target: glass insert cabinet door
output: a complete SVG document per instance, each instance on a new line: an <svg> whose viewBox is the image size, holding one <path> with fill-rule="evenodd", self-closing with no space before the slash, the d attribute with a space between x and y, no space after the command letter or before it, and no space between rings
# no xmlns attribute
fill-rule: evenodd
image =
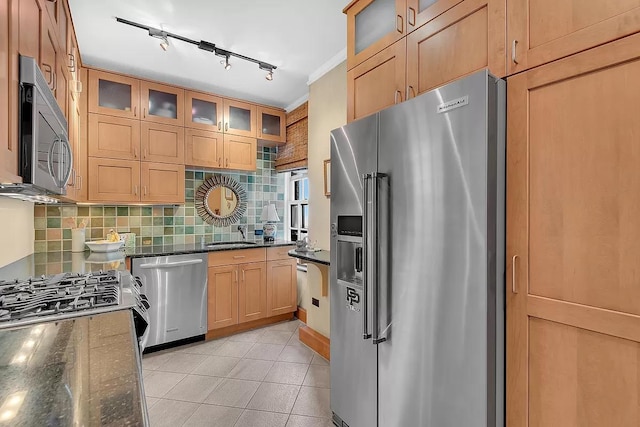
<svg viewBox="0 0 640 427"><path fill-rule="evenodd" d="M88 105L90 113L96 113L127 118L140 118L140 81L138 80L115 74L93 70L89 70L89 92Z"/></svg>
<svg viewBox="0 0 640 427"><path fill-rule="evenodd" d="M286 123L285 112L283 111L272 108L257 106L257 136L259 139L283 143L286 142Z"/></svg>
<svg viewBox="0 0 640 427"><path fill-rule="evenodd" d="M140 93L142 112L142 120L150 121L160 123L184 126L184 90L176 87L158 84L145 81L141 81L140 88Z"/></svg>
<svg viewBox="0 0 640 427"><path fill-rule="evenodd" d="M350 69L401 38L407 34L406 10L407 0L363 0L353 4L347 11L347 32L348 68Z"/></svg>
<svg viewBox="0 0 640 427"><path fill-rule="evenodd" d="M185 126L191 128L222 132L224 124L223 103L222 98L207 94L191 91L185 91Z"/></svg>
<svg viewBox="0 0 640 427"><path fill-rule="evenodd" d="M225 99L224 102L224 132L235 135L256 138L256 106L248 103Z"/></svg>

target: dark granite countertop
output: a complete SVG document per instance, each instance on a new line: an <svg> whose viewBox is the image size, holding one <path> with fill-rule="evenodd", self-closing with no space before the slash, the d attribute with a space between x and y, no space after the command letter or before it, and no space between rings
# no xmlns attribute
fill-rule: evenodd
<svg viewBox="0 0 640 427"><path fill-rule="evenodd" d="M17 426L135 425L149 426L142 383L139 353L135 340L131 311L127 310L103 314L0 330L0 400L3 404L3 424Z"/></svg>
<svg viewBox="0 0 640 427"><path fill-rule="evenodd" d="M315 252L299 251L294 249L289 251L288 254L289 256L316 263L326 265L330 265L330 251L322 250Z"/></svg>
<svg viewBox="0 0 640 427"><path fill-rule="evenodd" d="M265 242L261 239L252 241L248 240L251 244L244 246L230 246L222 244L224 242L215 242L219 246L206 247L207 243L203 244L199 243L195 244L181 244L157 246L142 246L134 248L125 248L125 255L132 258L156 256L161 256L208 252L217 251L222 251L258 248L278 247L295 245L294 242L279 240L272 242Z"/></svg>

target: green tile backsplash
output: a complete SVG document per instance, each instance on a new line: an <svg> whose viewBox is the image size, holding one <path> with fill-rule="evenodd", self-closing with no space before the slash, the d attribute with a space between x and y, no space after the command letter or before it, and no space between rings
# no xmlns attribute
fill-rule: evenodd
<svg viewBox="0 0 640 427"><path fill-rule="evenodd" d="M242 237L237 230L237 224L225 227L215 227L204 222L197 214L194 207L194 191L208 178L216 174L231 176L244 187L247 193L247 211L239 223L248 227L249 237L253 236L255 229L262 229L261 212L264 204L274 203L280 218L284 220L284 175L276 173L274 166L276 150L264 147L258 152L256 173L223 173L195 170L187 170L185 176L185 204L177 206L87 206L65 205L48 206L38 205L34 207L35 251L41 252L71 249L71 232L63 219L70 217L86 218L87 226L87 240L103 239L111 227L120 232L135 232L137 246L168 244L179 244L215 241L238 240ZM283 222L278 225L278 238L284 238Z"/></svg>

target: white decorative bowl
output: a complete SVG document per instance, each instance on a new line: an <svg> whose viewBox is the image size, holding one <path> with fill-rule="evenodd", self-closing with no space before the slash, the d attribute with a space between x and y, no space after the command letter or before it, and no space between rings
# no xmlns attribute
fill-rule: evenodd
<svg viewBox="0 0 640 427"><path fill-rule="evenodd" d="M114 242L110 242L106 240L99 240L95 241L84 242L89 247L92 252L111 252L119 250L125 243L122 241Z"/></svg>

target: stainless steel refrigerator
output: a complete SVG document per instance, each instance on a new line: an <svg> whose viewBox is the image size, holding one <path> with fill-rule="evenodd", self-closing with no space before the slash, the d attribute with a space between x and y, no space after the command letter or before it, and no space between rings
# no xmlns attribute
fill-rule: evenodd
<svg viewBox="0 0 640 427"><path fill-rule="evenodd" d="M354 427L469 427L504 426L504 305L505 83L484 70L332 131L331 136L331 271L330 282L331 324L331 406L335 425Z"/></svg>

